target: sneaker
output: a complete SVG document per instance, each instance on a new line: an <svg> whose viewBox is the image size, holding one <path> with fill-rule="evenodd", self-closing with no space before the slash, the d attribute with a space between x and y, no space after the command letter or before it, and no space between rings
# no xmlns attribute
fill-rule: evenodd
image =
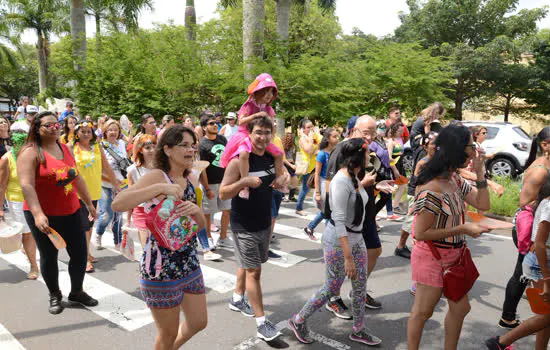
<svg viewBox="0 0 550 350"><path fill-rule="evenodd" d="M289 328L293 331L298 340L302 343L307 344L313 343L313 340L310 335L309 329L307 325L305 320L302 324L295 323L293 318L292 318L288 320L288 324Z"/></svg>
<svg viewBox="0 0 550 350"><path fill-rule="evenodd" d="M411 253L411 252L407 246L402 247L404 248L396 248L394 252L395 255L398 256L408 259L410 259Z"/></svg>
<svg viewBox="0 0 550 350"><path fill-rule="evenodd" d="M94 245L95 243L96 250L102 250L105 248L102 245L102 236L96 234L95 241Z"/></svg>
<svg viewBox="0 0 550 350"><path fill-rule="evenodd" d="M371 346L374 346L379 344L382 342L381 339L373 335L368 333L365 329L363 329L358 332L353 332L349 335L349 339L353 341L357 342Z"/></svg>
<svg viewBox="0 0 550 350"><path fill-rule="evenodd" d="M222 258L223 257L219 254L211 252L213 251L208 251L203 254L204 258L206 261L210 261L221 260Z"/></svg>
<svg viewBox="0 0 550 350"><path fill-rule="evenodd" d="M229 238L221 239L220 237L216 243L216 247L225 248L233 248L233 246Z"/></svg>
<svg viewBox="0 0 550 350"><path fill-rule="evenodd" d="M282 256L274 252L270 249L269 248L268 254L268 258L271 259L281 259L282 257Z"/></svg>
<svg viewBox="0 0 550 350"><path fill-rule="evenodd" d="M365 302L365 306L370 309L379 309L382 307L381 303L377 301L373 298L367 293L366 295Z"/></svg>
<svg viewBox="0 0 550 350"><path fill-rule="evenodd" d="M118 244L115 244L114 248L116 251L120 251L121 244L120 243L116 243Z"/></svg>
<svg viewBox="0 0 550 350"><path fill-rule="evenodd" d="M245 298L237 302L233 301L233 298L230 298L229 308L233 311L240 312L245 316L249 317L253 317L254 315L253 311L251 307Z"/></svg>
<svg viewBox="0 0 550 350"><path fill-rule="evenodd" d="M391 215L386 216L386 220L389 221L400 221L404 218L403 217L393 214Z"/></svg>
<svg viewBox="0 0 550 350"><path fill-rule="evenodd" d="M221 229L216 226L216 225L212 223L210 227L211 232L219 232L220 230Z"/></svg>
<svg viewBox="0 0 550 350"><path fill-rule="evenodd" d="M309 227L305 227L304 230L305 234L307 235L309 239L315 241L317 240L314 234L314 230L310 229Z"/></svg>
<svg viewBox="0 0 550 350"><path fill-rule="evenodd" d="M499 321L498 325L500 328L509 329L513 329L517 327L521 322L522 321L518 320L517 319L511 322L506 322L501 318Z"/></svg>
<svg viewBox="0 0 550 350"><path fill-rule="evenodd" d="M89 296L86 292L82 291L81 292L75 293L70 293L68 297L68 300L73 303L78 303L87 307L90 307L97 306L99 301Z"/></svg>
<svg viewBox="0 0 550 350"><path fill-rule="evenodd" d="M336 316L343 319L350 320L352 319L351 312L350 314L349 309L345 304L341 298L339 298L333 302L329 300L326 304L325 306L327 310L332 312Z"/></svg>
<svg viewBox="0 0 550 350"><path fill-rule="evenodd" d="M48 311L52 314L59 314L63 311L64 307L62 304L62 295L61 291L56 291L58 292L50 293L49 303L49 307Z"/></svg>
<svg viewBox="0 0 550 350"><path fill-rule="evenodd" d="M207 239L209 240L208 241L210 249L213 251L216 249L216 244L214 242L213 238L211 237Z"/></svg>
<svg viewBox="0 0 550 350"><path fill-rule="evenodd" d="M499 344L499 337L494 337L485 341L485 345L486 345L488 349L493 350L512 350L515 348L511 345L507 346Z"/></svg>
<svg viewBox="0 0 550 350"><path fill-rule="evenodd" d="M265 341L271 341L278 337L282 335L282 333L276 329L275 325L274 325L269 321L267 320L259 326L257 328L257 336Z"/></svg>

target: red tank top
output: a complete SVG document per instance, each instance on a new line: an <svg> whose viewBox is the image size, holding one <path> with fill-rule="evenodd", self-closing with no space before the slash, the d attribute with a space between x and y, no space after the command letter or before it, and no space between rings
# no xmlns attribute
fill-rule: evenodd
<svg viewBox="0 0 550 350"><path fill-rule="evenodd" d="M43 151L45 163L38 166L36 173L35 184L35 188L40 205L45 215L50 216L63 216L73 214L78 210L80 206L76 190L73 183L78 175L78 171L74 159L65 145L59 144L63 152L63 159L59 160L55 158ZM29 210L25 200L23 210Z"/></svg>

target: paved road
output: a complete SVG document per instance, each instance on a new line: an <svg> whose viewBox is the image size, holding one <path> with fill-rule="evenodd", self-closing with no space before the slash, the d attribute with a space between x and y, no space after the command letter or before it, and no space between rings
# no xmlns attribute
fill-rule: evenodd
<svg viewBox="0 0 550 350"><path fill-rule="evenodd" d="M93 252L101 260L96 265L96 272L86 276L86 291L100 300L100 306L93 308L70 308L55 317L47 312L47 290L42 282L25 280L26 262L20 252L0 256L0 349L53 349L57 350L142 349L151 349L156 329L141 296L137 280L139 266L113 250ZM187 349L305 349L358 349L364 347L350 341L347 337L352 323L331 316L324 308L311 318L310 327L316 334L317 343L308 346L300 344L288 329L283 330L284 336L269 344L255 338L255 320L230 311L227 306L235 277L235 256L230 250L218 250L224 257L223 262L207 262L202 265L207 287L209 324L207 328L183 347ZM301 230L309 220L295 216L292 203L284 203L276 229L277 239L272 247L285 254L283 261L270 261L263 266L262 284L265 308L269 318L284 327L286 319L296 312L322 283L324 276L322 253L320 244L307 239ZM465 321L459 349L484 349L483 340L493 335L504 333L497 326L504 294L504 286L514 266L516 254L508 232L499 232L498 235L486 235L469 243L481 275L471 294L472 310ZM383 222L381 237L384 251L368 283L368 288L383 304L382 310L366 312L366 325L383 340L381 349L406 349L405 325L412 303L409 261L392 254L399 236L399 224ZM443 321L447 306L444 298L438 305L431 320L426 324L421 349L442 349ZM519 312L524 319L531 315L527 303L524 299L520 304ZM70 290L66 273L61 273L62 292L67 295ZM533 337L518 343L520 349L533 349ZM65 252L60 257L60 267L66 270L68 259ZM347 281L343 287L342 295L346 295L352 286ZM314 215L314 210L309 202L307 211ZM322 223L317 231L322 232Z"/></svg>

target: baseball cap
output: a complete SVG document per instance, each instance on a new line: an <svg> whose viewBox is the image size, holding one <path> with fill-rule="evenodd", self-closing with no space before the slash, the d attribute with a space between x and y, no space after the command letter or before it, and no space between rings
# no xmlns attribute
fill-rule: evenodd
<svg viewBox="0 0 550 350"><path fill-rule="evenodd" d="M232 112L228 112L227 117L226 115L226 119L236 119L236 113Z"/></svg>
<svg viewBox="0 0 550 350"><path fill-rule="evenodd" d="M359 117L357 116L353 116L348 119L346 127L347 130L344 136L346 136L346 138L349 134L351 129L355 127L356 122Z"/></svg>
<svg viewBox="0 0 550 350"><path fill-rule="evenodd" d="M33 105L29 105L26 107L27 113L39 113L39 109L35 106Z"/></svg>

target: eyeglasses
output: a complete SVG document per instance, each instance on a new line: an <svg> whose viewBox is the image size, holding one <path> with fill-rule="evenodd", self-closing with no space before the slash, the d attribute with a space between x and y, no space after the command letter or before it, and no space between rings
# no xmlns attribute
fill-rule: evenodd
<svg viewBox="0 0 550 350"><path fill-rule="evenodd" d="M43 127L47 129L54 130L52 129L57 129L57 131L60 127L61 126L57 123L44 123L46 124L42 124L41 127Z"/></svg>
<svg viewBox="0 0 550 350"><path fill-rule="evenodd" d="M212 125L216 125L217 123L215 121L211 121L207 123L207 125L212 126Z"/></svg>
<svg viewBox="0 0 550 350"><path fill-rule="evenodd" d="M181 144L177 144L174 146L180 147L184 149L190 149L194 151L196 151L198 148L199 147L195 144L187 144L183 143Z"/></svg>

